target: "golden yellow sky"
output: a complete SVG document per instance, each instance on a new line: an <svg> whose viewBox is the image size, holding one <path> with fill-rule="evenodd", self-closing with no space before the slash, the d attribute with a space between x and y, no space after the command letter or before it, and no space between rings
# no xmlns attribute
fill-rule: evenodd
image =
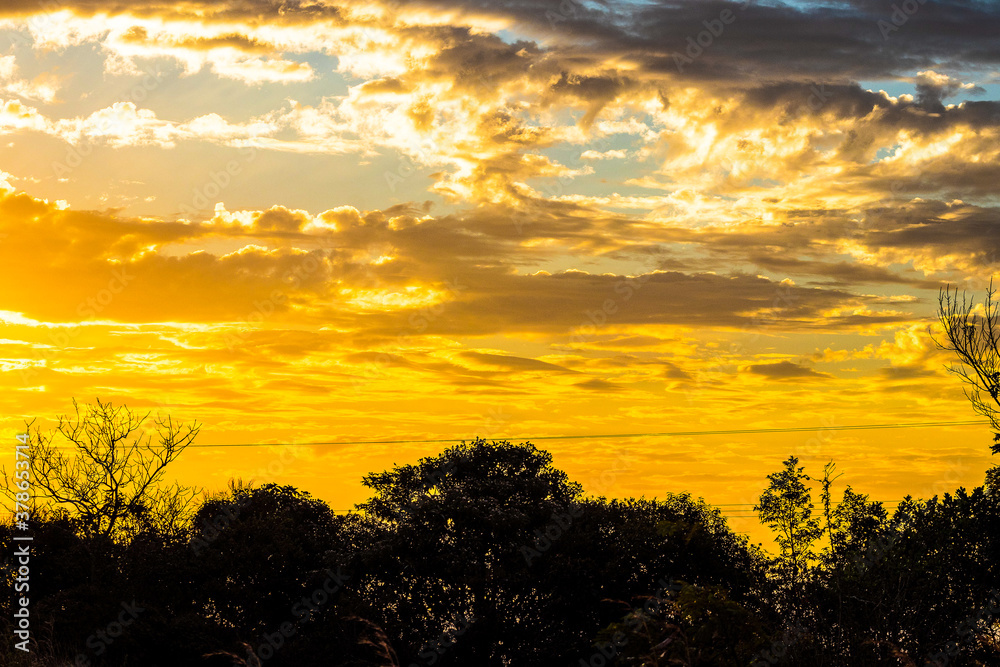
<svg viewBox="0 0 1000 667"><path fill-rule="evenodd" d="M976 418L929 336L939 288L947 283L983 293L997 260L1000 87L991 25L1000 24L996 6L972 3L957 15L951 2L921 5L919 13L897 27L888 8L867 0L771 3L515 2L183 2L70 0L56 5L12 1L0 9L0 427L12 443L25 418L46 421L95 396L203 422L200 444L512 438L968 421ZM856 489L888 502L982 483L991 435L984 425L951 427L537 441L591 493L652 497L685 489L734 511L757 499L767 474L794 453L815 473L831 458ZM294 484L344 509L364 499L361 475L441 451L442 443L191 449L177 466L181 480L218 490L233 476ZM745 518L733 525L764 539Z"/></svg>

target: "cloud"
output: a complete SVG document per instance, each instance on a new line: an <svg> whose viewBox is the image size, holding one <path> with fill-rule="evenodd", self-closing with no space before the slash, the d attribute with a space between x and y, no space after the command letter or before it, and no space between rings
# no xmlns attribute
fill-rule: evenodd
<svg viewBox="0 0 1000 667"><path fill-rule="evenodd" d="M787 360L779 362L760 364L752 364L748 366L746 370L751 373L775 380L827 379L832 379L830 375L818 372L812 369Z"/></svg>
<svg viewBox="0 0 1000 667"><path fill-rule="evenodd" d="M547 194L596 207L646 209L686 224L705 217L744 221L777 214L825 194L832 208L850 208L922 173L922 188L944 194L965 178L985 196L995 175L998 112L994 102L962 102L945 108L940 100L980 89L941 71L958 62L981 65L989 49L976 47L981 30L1000 21L990 7L935 3L886 41L875 26L884 9L866 2L805 9L788 5L680 2L665 6L627 4L606 9L574 3L496 3L486 7L455 2L426 3L423 10L391 3L362 7L240 1L175 5L124 2L111 6L108 17L97 17L94 3L73 2L64 28L34 31L38 46L100 42L114 67L137 69L140 62L168 57L180 63L186 76L204 69L254 85L304 83L324 78L303 54L336 55L339 72L348 78L348 93L274 109L247 122L216 112L184 122L162 120L126 100L87 117L45 121L44 128L74 142L87 137L115 144L173 146L192 139L232 145L254 141L263 149L303 153L372 155L391 150L428 169L434 193L457 202L521 203ZM672 191L664 197L562 192L567 185L592 173L591 163L628 156L660 162L660 168L633 181ZM679 51L724 10L737 17L684 72L678 72L669 49ZM866 91L851 80L863 78L912 82L917 98ZM560 143L582 144L580 164L564 164L547 150ZM587 145L624 131L639 134L628 147ZM975 25L970 42L940 25ZM935 29L934 50L917 36ZM830 198L830 182L852 184ZM491 33L502 28L518 36L512 41ZM94 126L113 119L114 132ZM545 180L560 179L554 195ZM880 150L893 152L890 159L878 159ZM270 17L266 25L244 19Z"/></svg>
<svg viewBox="0 0 1000 667"><path fill-rule="evenodd" d="M0 85L3 91L16 95L25 99L49 103L56 102L62 78L55 73L43 72L29 81L18 76L19 69L14 55L0 56Z"/></svg>
<svg viewBox="0 0 1000 667"><path fill-rule="evenodd" d="M692 379L691 375L675 364L668 362L665 364L666 370L664 373L664 377L675 380L690 380Z"/></svg>
<svg viewBox="0 0 1000 667"><path fill-rule="evenodd" d="M7 134L25 130L46 132L47 126L46 119L35 108L27 106L16 100L0 100L0 132Z"/></svg>
<svg viewBox="0 0 1000 667"><path fill-rule="evenodd" d="M535 359L502 355L473 352L462 352L461 357L483 364L515 371L535 371L565 373L572 373L576 372L558 365Z"/></svg>
<svg viewBox="0 0 1000 667"><path fill-rule="evenodd" d="M663 325L720 327L733 329L828 330L908 321L909 314L879 300L838 289L802 287L757 276L654 271L632 276L576 271L521 273L518 264L541 259L546 253L520 236L486 236L480 215L435 217L408 206L363 213L345 206L318 214L276 206L264 211L228 211L220 207L212 219L199 223L121 217L112 212L76 211L10 191L0 202L3 270L9 280L25 269L46 276L12 296L8 309L51 322L77 318L88 298L103 291L117 272L125 272L134 286L101 308L102 317L131 322L184 321L217 322L243 320L265 310L269 318L322 321L339 328L386 336L409 330L421 335L484 335L519 332L546 332L584 343L606 327ZM555 371L556 365L479 353L478 362L513 368L520 362ZM29 250L38 236L72 239L47 245L43 252ZM193 249L207 243L229 251Z"/></svg>
<svg viewBox="0 0 1000 667"><path fill-rule="evenodd" d="M914 379L935 377L941 375L938 372L919 367L901 366L893 366L879 369L880 375L889 380L910 380Z"/></svg>
<svg viewBox="0 0 1000 667"><path fill-rule="evenodd" d="M617 384L603 380L594 378L583 382L577 383L573 386L589 391L605 393L621 391L622 387Z"/></svg>
<svg viewBox="0 0 1000 667"><path fill-rule="evenodd" d="M173 401L235 440L328 439L352 433L420 438L461 437L484 430L484 406L513 405L509 433L615 432L624 419L645 432L664 431L664 412L683 429L718 429L719 405L733 427L813 424L818 413L861 424L876 399L899 415L966 409L959 387L940 370L947 358L926 339L938 285L949 281L981 292L996 266L997 181L1000 176L1000 103L994 100L998 6L953 0L929 3L884 40L877 21L892 19L887 2L583 2L550 0L376 2L70 0L54 13L33 1L13 0L0 9L13 49L0 58L0 126L7 163L0 177L0 281L4 285L0 375L15 402L8 414L42 414L65 408L58 397L155 395ZM218 174L234 155L251 155L219 203L177 213L199 174ZM52 179L48 166L70 152L87 153L87 166ZM702 35L726 10L736 18L717 35ZM655 467L659 444L636 442Z"/></svg>
<svg viewBox="0 0 1000 667"><path fill-rule="evenodd" d="M931 70L918 72L915 78L917 93L917 103L926 108L938 111L944 110L942 103L943 99L954 96L962 91L969 91L979 94L985 93L985 89L972 83L963 83L947 75L937 73Z"/></svg>
<svg viewBox="0 0 1000 667"><path fill-rule="evenodd" d="M586 160L597 160L620 159L625 159L627 156L627 151L623 150L609 150L602 152L591 150L586 150L581 155L581 159Z"/></svg>

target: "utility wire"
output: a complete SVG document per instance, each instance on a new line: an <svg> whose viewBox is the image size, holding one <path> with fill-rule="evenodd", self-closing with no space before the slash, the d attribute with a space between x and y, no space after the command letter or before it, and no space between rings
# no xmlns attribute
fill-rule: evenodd
<svg viewBox="0 0 1000 667"><path fill-rule="evenodd" d="M851 425L744 429L635 433L557 435L513 438L524 441L592 439L601 438L610 439L652 437L666 437L777 433L860 430L943 427L985 425L991 422L984 420L970 420L968 421L947 421L882 424L865 424ZM192 448L234 447L313 446L348 445L406 444L456 443L469 441L469 438L443 438L441 439L414 439L351 441L332 441L297 443L224 443L190 444Z"/></svg>
<svg viewBox="0 0 1000 667"><path fill-rule="evenodd" d="M719 512L726 518L757 518L757 513L749 509L723 509ZM710 509L733 507L752 507L756 503L743 503L709 504ZM891 510L897 506L903 501L899 500L874 501L870 500L867 502L880 504ZM353 513L357 513L361 510L355 509L332 509L333 512L346 514ZM836 502L831 505L839 505L841 502Z"/></svg>

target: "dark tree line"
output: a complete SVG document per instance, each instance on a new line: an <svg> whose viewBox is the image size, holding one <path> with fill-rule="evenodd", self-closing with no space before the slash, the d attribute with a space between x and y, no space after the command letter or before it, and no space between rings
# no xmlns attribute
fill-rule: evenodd
<svg viewBox="0 0 1000 667"><path fill-rule="evenodd" d="M421 461L364 477L372 497L355 513L337 516L325 503L289 486L232 484L226 492L206 497L182 525L150 519L117 536L90 529L94 522L61 508L40 514L34 525L31 595L33 665L73 665L465 666L640 665L999 665L1000 513L997 490L988 486L925 501L907 499L892 515L848 487L840 499L814 511L806 474L793 457L770 479L758 509L780 537L781 554L772 558L731 531L719 511L683 493L652 501L589 498L552 463L551 455L530 445L476 440ZM0 654L3 664L27 664L7 641ZM11 600L6 598L1 620L10 638ZM5 556L10 554L11 525L0 528ZM9 559L2 570L8 587L16 573Z"/></svg>

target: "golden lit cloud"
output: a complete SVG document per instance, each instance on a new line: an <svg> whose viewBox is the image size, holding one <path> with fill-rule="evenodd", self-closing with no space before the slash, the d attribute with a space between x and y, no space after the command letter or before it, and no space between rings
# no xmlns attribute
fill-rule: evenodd
<svg viewBox="0 0 1000 667"><path fill-rule="evenodd" d="M501 435L667 431L882 421L930 421L969 413L928 334L938 289L946 282L983 290L998 263L996 182L1000 175L1000 113L988 26L997 25L989 7L967 8L984 28L973 33L930 28L938 7L873 49L871 16L779 3L746 6L736 27L693 56L679 58L708 17L704 3L646 4L396 2L67 2L51 13L21 0L0 7L0 27L12 46L0 59L0 168L0 372L11 416L64 410L69 396L158 397L181 412L197 412L214 440L312 438ZM719 449L767 471L801 441L714 437ZM901 435L885 462L871 461L867 481L887 484L911 456ZM814 456L864 456L865 437L854 433L810 450ZM660 472L623 478L622 489L654 496L676 481ZM726 467L690 436L670 446L718 474ZM646 469L664 466L663 442L637 441ZM694 465L681 482L731 494L726 482L699 477ZM355 481L340 480L316 491L333 497ZM579 456L580 471L596 466L596 452ZM393 450L376 448L362 454L387 461ZM482 426L497 405L510 413Z"/></svg>

